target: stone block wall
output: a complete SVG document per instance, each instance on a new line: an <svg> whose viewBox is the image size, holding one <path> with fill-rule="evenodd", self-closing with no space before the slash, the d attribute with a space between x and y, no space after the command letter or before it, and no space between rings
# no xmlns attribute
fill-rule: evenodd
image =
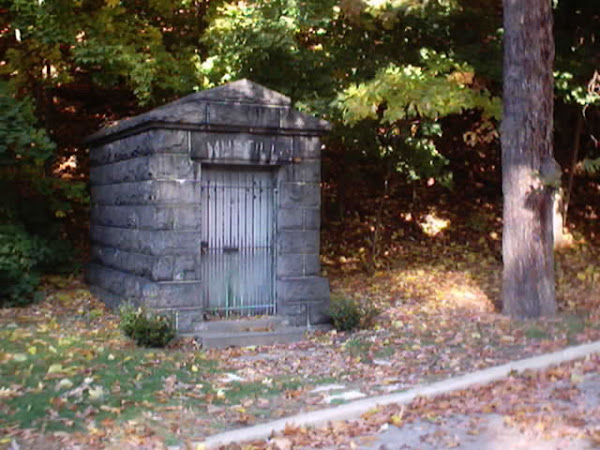
<svg viewBox="0 0 600 450"><path fill-rule="evenodd" d="M113 306L125 300L140 302L157 309L178 310L178 326L182 330L191 328L190 313L202 311L197 292L201 292L201 280L197 279L197 259L200 255L198 193L201 166L192 160L189 153L189 131L153 129L96 147L91 151L91 257L87 275L94 291Z"/></svg>

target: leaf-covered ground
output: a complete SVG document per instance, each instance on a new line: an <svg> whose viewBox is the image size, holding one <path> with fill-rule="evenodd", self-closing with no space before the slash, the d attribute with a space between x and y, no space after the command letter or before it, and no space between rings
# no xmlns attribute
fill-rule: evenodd
<svg viewBox="0 0 600 450"><path fill-rule="evenodd" d="M480 249L443 242L430 242L425 250L418 242L403 248L405 259L371 277L352 270L344 274L345 263L337 267L329 266L335 292L375 303L382 310L373 329L353 333L323 332L296 344L203 351L190 340L179 341L167 350L138 349L118 331L118 319L95 300L78 280L48 279L46 301L26 308L0 310L0 446L20 445L24 448L66 448L79 445L85 448L157 448L200 441L208 435L367 396L400 391L417 385L600 338L600 322L598 318L598 253L592 245L577 245L559 255L559 294L563 311L557 318L525 322L510 321L493 310L498 288L499 262ZM349 445L342 428L334 433ZM364 428L371 433L383 418Z"/></svg>

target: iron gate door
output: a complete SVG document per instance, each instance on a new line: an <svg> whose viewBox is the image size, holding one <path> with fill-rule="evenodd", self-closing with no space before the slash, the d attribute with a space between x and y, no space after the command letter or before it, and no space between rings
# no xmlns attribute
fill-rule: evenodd
<svg viewBox="0 0 600 450"><path fill-rule="evenodd" d="M274 273L275 190L273 172L268 170L208 168L203 170L203 183L201 189L202 234L201 239L202 254L200 263L204 285L204 305L208 314L218 316L275 314Z"/></svg>

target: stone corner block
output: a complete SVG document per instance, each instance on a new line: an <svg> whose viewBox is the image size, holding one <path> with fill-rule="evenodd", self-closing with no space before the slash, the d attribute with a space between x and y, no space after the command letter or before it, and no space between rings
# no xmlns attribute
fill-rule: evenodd
<svg viewBox="0 0 600 450"><path fill-rule="evenodd" d="M278 314L285 317L288 325L291 326L308 326L308 308L306 304L286 304L288 305L283 305L278 308Z"/></svg>
<svg viewBox="0 0 600 450"><path fill-rule="evenodd" d="M303 302L307 303L312 302L328 302L330 297L330 291L329 282L327 278L316 276L282 279L277 280L277 291L279 299L284 303L288 303Z"/></svg>
<svg viewBox="0 0 600 450"><path fill-rule="evenodd" d="M319 230L281 230L278 239L278 249L281 254L296 253L313 254L319 252L320 238Z"/></svg>
<svg viewBox="0 0 600 450"><path fill-rule="evenodd" d="M313 304L308 305L308 320L311 325L318 325L331 323L332 319L330 313L330 302L328 298L327 300L319 303Z"/></svg>
<svg viewBox="0 0 600 450"><path fill-rule="evenodd" d="M176 322L176 328L178 333L189 333L194 331L196 323L203 320L204 313L203 308L193 307L191 308L178 308L170 311L175 314Z"/></svg>

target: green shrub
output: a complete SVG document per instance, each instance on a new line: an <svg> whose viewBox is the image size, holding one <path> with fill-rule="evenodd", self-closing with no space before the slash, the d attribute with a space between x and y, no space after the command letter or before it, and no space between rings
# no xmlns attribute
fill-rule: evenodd
<svg viewBox="0 0 600 450"><path fill-rule="evenodd" d="M76 267L72 260L73 252L69 242L61 241L57 239L48 239L29 232L23 224L17 223L4 223L0 222L0 307L25 306L42 298L43 294L37 290L40 280L41 273L64 273L73 271Z"/></svg>
<svg viewBox="0 0 600 450"><path fill-rule="evenodd" d="M355 299L346 297L333 297L331 302L330 311L330 315L333 321L333 324L336 329L342 331L348 331L363 328L368 328L373 325L375 317L379 314L379 310L371 304L364 304Z"/></svg>
<svg viewBox="0 0 600 450"><path fill-rule="evenodd" d="M176 334L175 325L172 316L157 313L147 310L144 306L137 307L130 303L126 303L121 305L119 313L120 317L120 327L125 335L129 337L135 341L137 345L148 347L164 347L172 341Z"/></svg>
<svg viewBox="0 0 600 450"><path fill-rule="evenodd" d="M38 299L42 295L36 291L39 282L39 274L36 267L48 257L48 249L43 240L27 233L21 226L12 225L0 225L0 306L24 306Z"/></svg>

